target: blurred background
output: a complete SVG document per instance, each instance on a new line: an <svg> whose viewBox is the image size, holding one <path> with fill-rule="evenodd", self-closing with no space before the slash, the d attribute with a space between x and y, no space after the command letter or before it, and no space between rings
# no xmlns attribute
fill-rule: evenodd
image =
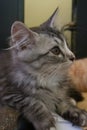
<svg viewBox="0 0 87 130"><path fill-rule="evenodd" d="M53 13L56 8L59 7L59 13L57 18L56 19L55 23L58 27L58 23L60 23L60 26L64 26L64 25L73 21L76 23L76 28L72 32L68 31L65 34L67 38L67 40L72 50L75 54L77 58L80 58L87 57L87 18L86 11L87 13L87 0L48 0L43 0L45 1L39 0L0 0L0 49L8 47L7 46L7 40L10 35L10 29L13 22L17 20L24 22L28 27L38 26L46 20L47 20L49 16Z"/></svg>

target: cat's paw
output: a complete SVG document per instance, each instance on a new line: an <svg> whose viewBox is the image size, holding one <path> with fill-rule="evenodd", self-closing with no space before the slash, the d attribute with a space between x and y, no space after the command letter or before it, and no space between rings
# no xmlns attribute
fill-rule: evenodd
<svg viewBox="0 0 87 130"><path fill-rule="evenodd" d="M87 112L85 110L75 109L73 108L72 110L72 108L65 113L63 115L64 118L72 122L74 126L75 125L82 126L87 126Z"/></svg>
<svg viewBox="0 0 87 130"><path fill-rule="evenodd" d="M56 130L55 125L55 121L53 117L51 116L53 115L46 115L48 116L44 118L46 119L40 120L38 121L40 122L36 121L37 122L33 125L35 125L36 130Z"/></svg>

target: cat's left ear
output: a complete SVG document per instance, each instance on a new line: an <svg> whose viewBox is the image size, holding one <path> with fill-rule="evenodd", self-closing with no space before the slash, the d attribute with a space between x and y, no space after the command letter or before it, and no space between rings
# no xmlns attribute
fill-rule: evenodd
<svg viewBox="0 0 87 130"><path fill-rule="evenodd" d="M12 25L11 30L11 38L13 42L19 41L24 39L25 37L29 37L31 39L32 38L33 39L35 35L36 35L38 34L34 32L30 29L24 25L25 24L19 21L15 21Z"/></svg>
<svg viewBox="0 0 87 130"><path fill-rule="evenodd" d="M38 36L38 34L33 31L25 26L22 22L18 21L16 21L12 24L11 31L11 43L10 44L11 48L15 48L14 47L18 49L22 49L27 48L28 45L31 46L35 44L36 42L36 36ZM24 43L28 43L29 44L24 44Z"/></svg>
<svg viewBox="0 0 87 130"><path fill-rule="evenodd" d="M58 14L58 6L56 9L47 21L46 21L40 25L42 28L51 27L51 28L55 28L55 20Z"/></svg>

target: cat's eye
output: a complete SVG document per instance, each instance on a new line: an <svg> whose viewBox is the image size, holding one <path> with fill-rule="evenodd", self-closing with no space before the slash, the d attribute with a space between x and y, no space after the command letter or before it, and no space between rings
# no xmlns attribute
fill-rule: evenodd
<svg viewBox="0 0 87 130"><path fill-rule="evenodd" d="M60 54L60 49L56 46L52 48L51 51L53 54L58 55Z"/></svg>

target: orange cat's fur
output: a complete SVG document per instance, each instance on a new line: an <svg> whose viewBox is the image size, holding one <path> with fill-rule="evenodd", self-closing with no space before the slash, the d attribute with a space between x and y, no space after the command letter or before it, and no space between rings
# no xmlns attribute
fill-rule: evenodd
<svg viewBox="0 0 87 130"><path fill-rule="evenodd" d="M87 92L87 58L83 58L85 59L81 59L74 61L70 69L69 70L69 74L73 83L74 83L78 91L79 90L81 92Z"/></svg>

